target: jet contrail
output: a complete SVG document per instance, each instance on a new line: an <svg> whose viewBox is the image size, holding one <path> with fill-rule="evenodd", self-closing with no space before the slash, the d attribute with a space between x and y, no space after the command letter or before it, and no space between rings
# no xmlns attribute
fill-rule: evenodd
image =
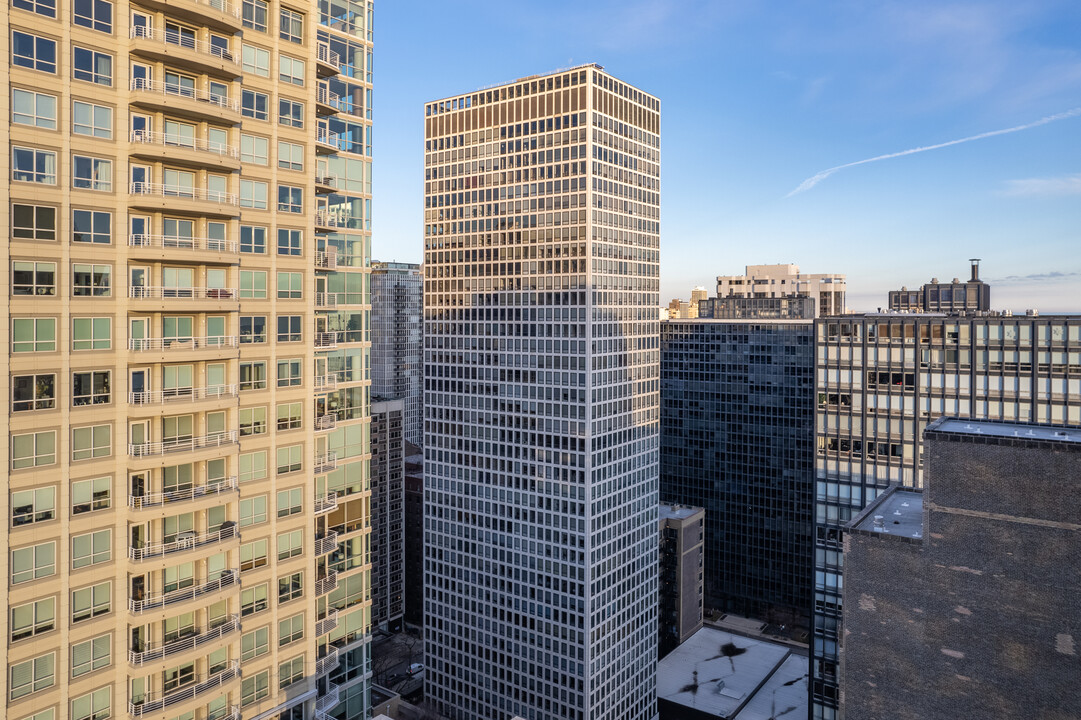
<svg viewBox="0 0 1081 720"><path fill-rule="evenodd" d="M1048 116L1036 121L1026 124L1009 128L986 132L972 136L928 146L919 147L849 163L824 170L805 180L796 188L784 197L788 198L810 189L833 174L843 169L874 162L923 152L960 144L995 136L1012 133L1033 128L1056 121L1081 115L1081 108L1076 108L1068 111Z"/></svg>

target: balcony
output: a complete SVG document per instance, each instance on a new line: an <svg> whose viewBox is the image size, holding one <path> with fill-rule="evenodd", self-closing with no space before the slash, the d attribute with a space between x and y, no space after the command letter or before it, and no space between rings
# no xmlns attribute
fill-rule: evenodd
<svg viewBox="0 0 1081 720"><path fill-rule="evenodd" d="M339 151L339 137L337 133L330 132L325 126L319 126L317 131L315 147L317 154L331 154Z"/></svg>
<svg viewBox="0 0 1081 720"><path fill-rule="evenodd" d="M232 615L228 621L211 629L201 631L196 628L190 629L185 636L164 643L148 644L145 649L140 651L130 650L128 660L130 665L138 667L150 662L154 662L178 653L192 651L208 643L219 639L239 630L240 626L240 620L238 615Z"/></svg>
<svg viewBox="0 0 1081 720"><path fill-rule="evenodd" d="M328 681L326 693L316 699L315 708L315 720L333 720L333 716L330 715L330 711L340 703L340 694L338 686Z"/></svg>
<svg viewBox="0 0 1081 720"><path fill-rule="evenodd" d="M337 413L327 413L327 414L316 416L314 427L315 432L323 432L332 430L336 428L337 419Z"/></svg>
<svg viewBox="0 0 1081 720"><path fill-rule="evenodd" d="M177 84L142 78L132 78L129 88L132 93L132 104L198 120L214 120L221 122L237 123L241 119L239 102L224 95Z"/></svg>
<svg viewBox="0 0 1081 720"><path fill-rule="evenodd" d="M229 35L242 30L241 2L230 2L226 0L141 0L140 4L166 13L179 19L184 19L199 24L207 24L219 29L229 30Z"/></svg>
<svg viewBox="0 0 1081 720"><path fill-rule="evenodd" d="M314 380L315 390L317 392L326 392L334 390L337 386L337 374L329 374L325 375L315 376Z"/></svg>
<svg viewBox="0 0 1081 720"><path fill-rule="evenodd" d="M332 349L337 347L337 341L338 333L334 332L315 332L314 345L317 350L323 350Z"/></svg>
<svg viewBox="0 0 1081 720"><path fill-rule="evenodd" d="M136 234L130 234L128 240L129 247L136 248L128 253L132 257L144 259L173 259L189 262L206 259L210 262L231 263L237 263L236 257L220 257L227 255L237 255L239 245L236 241L217 238ZM193 257L195 253L211 253L219 257L203 258Z"/></svg>
<svg viewBox="0 0 1081 720"><path fill-rule="evenodd" d="M331 530L322 536L316 536L314 547L315 557L321 557L329 554L337 549L338 535L336 531Z"/></svg>
<svg viewBox="0 0 1081 720"><path fill-rule="evenodd" d="M315 631L315 636L318 637L325 635L337 628L339 611L337 608L329 608L324 618L317 621Z"/></svg>
<svg viewBox="0 0 1081 720"><path fill-rule="evenodd" d="M235 310L239 302L238 293L235 288L179 287L146 286L130 286L128 297L138 302L141 309L146 310L156 308L161 311L176 311L181 309L196 311L228 311Z"/></svg>
<svg viewBox="0 0 1081 720"><path fill-rule="evenodd" d="M326 675L338 668L339 662L339 651L337 647L331 647L328 653L316 661L315 677Z"/></svg>
<svg viewBox="0 0 1081 720"><path fill-rule="evenodd" d="M335 270L338 266L338 255L337 248L329 248L325 251L317 251L315 259L315 270Z"/></svg>
<svg viewBox="0 0 1081 720"><path fill-rule="evenodd" d="M314 461L313 473L318 474L329 472L337 468L337 459L336 452L327 452L327 453L315 456Z"/></svg>
<svg viewBox="0 0 1081 720"><path fill-rule="evenodd" d="M175 438L161 442L153 442L128 445L129 457L141 457L162 455L177 452L187 452L233 444L237 443L237 430L219 432L201 436L194 436Z"/></svg>
<svg viewBox="0 0 1081 720"><path fill-rule="evenodd" d="M229 348L238 348L238 336L207 336L205 337L173 338L129 338L128 349L134 352L154 351L159 352L170 351L168 352Z"/></svg>
<svg viewBox="0 0 1081 720"><path fill-rule="evenodd" d="M207 676L200 680L197 676L188 684L167 692L149 693L144 694L141 702L129 702L128 707L129 716L133 718L141 718L145 715L159 715L164 708L183 702L191 700L209 691L222 687L232 680L240 677L240 665L239 660L232 660L226 669L218 673Z"/></svg>
<svg viewBox="0 0 1081 720"><path fill-rule="evenodd" d="M239 574L239 570L226 570L218 579L189 587L155 595L145 596L139 599L129 598L129 611L135 614L140 614L146 611L153 610L175 604L193 600L208 595L213 594L237 584Z"/></svg>
<svg viewBox="0 0 1081 720"><path fill-rule="evenodd" d="M336 491L329 491L327 494L316 498L314 506L314 515L318 516L329 513L338 507L337 496Z"/></svg>
<svg viewBox="0 0 1081 720"><path fill-rule="evenodd" d="M170 542L164 543L147 544L141 547L129 547L129 560L140 561L155 557L162 557L177 552L187 551L206 546L219 544L234 539L240 540L240 536L235 525L231 525L227 527L223 527L217 531L198 535L193 532L178 533L177 539Z"/></svg>
<svg viewBox="0 0 1081 720"><path fill-rule="evenodd" d="M128 495L128 507L134 510L142 510L177 503L190 502L199 498L217 495L238 489L238 480L236 476L232 476L204 484L183 489L139 495Z"/></svg>
<svg viewBox="0 0 1081 720"><path fill-rule="evenodd" d="M238 196L233 193L187 186L167 185L156 183L133 182L129 186L130 206L156 212L179 212L193 215L233 217L239 215Z"/></svg>
<svg viewBox="0 0 1081 720"><path fill-rule="evenodd" d="M133 55L167 63L171 66L183 67L199 73L207 73L230 79L242 76L241 67L237 55L228 50L194 38L163 29L144 26L131 26L128 37L132 40L129 51Z"/></svg>
<svg viewBox="0 0 1081 720"><path fill-rule="evenodd" d="M342 102L340 96L333 92L324 84L320 84L317 88L315 107L317 116L326 116L335 114L341 111Z"/></svg>
<svg viewBox="0 0 1081 720"><path fill-rule="evenodd" d="M315 586L315 591L316 597L321 597L337 589L339 585L338 579L338 575L336 571L332 571L326 575L317 579Z"/></svg>
<svg viewBox="0 0 1081 720"><path fill-rule="evenodd" d="M340 71L341 62L339 54L330 49L329 43L323 42L317 42L316 65L317 77L321 79L338 74Z"/></svg>
<svg viewBox="0 0 1081 720"><path fill-rule="evenodd" d="M171 135L163 133L143 131L132 131L129 135L130 146L129 153L132 157L190 167L232 172L240 168L239 150L234 146L221 144L199 138Z"/></svg>
<svg viewBox="0 0 1081 720"><path fill-rule="evenodd" d="M315 307L318 309L333 309L337 308L337 293L317 292L315 299Z"/></svg>
<svg viewBox="0 0 1081 720"><path fill-rule="evenodd" d="M314 178L315 193L320 194L329 194L338 190L339 180L336 175L316 175Z"/></svg>
<svg viewBox="0 0 1081 720"><path fill-rule="evenodd" d="M219 385L199 388L193 387L173 388L156 391L132 392L128 394L128 403L134 405L167 404L171 405L202 401L227 399L236 397L238 387L235 383L230 385Z"/></svg>

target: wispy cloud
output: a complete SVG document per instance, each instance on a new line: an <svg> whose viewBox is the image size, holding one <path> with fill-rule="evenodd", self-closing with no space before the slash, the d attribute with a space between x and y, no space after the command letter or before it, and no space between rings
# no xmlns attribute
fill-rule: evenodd
<svg viewBox="0 0 1081 720"><path fill-rule="evenodd" d="M1047 271L1049 272L1026 274L1028 275L1011 275L987 280L990 284L1001 283L1015 283L1040 282L1070 280L1081 277L1081 271L1071 271L1067 272L1057 271Z"/></svg>
<svg viewBox="0 0 1081 720"><path fill-rule="evenodd" d="M1013 196L1058 196L1081 195L1081 174L1067 176L1043 178L1027 178L1007 181L1006 188L1002 191L1002 195Z"/></svg>
<svg viewBox="0 0 1081 720"><path fill-rule="evenodd" d="M1076 108L1065 112L1048 116L1027 124L996 130L928 146L923 146L848 163L824 170L805 180L797 187L786 195L786 199L809 190L840 170L871 163L943 148L1001 135L1008 134L1030 129L1053 122L1074 117L1081 115L1081 108Z"/></svg>

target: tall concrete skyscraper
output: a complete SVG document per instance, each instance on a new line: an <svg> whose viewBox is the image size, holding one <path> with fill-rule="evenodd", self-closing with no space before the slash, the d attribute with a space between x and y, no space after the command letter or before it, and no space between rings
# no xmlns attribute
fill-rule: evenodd
<svg viewBox="0 0 1081 720"><path fill-rule="evenodd" d="M371 274L372 330L372 396L382 399L405 399L405 440L417 444L422 443L422 372L422 309L423 279L420 266L416 264L388 262L373 262Z"/></svg>
<svg viewBox="0 0 1081 720"><path fill-rule="evenodd" d="M429 103L425 107L425 631L429 697L450 718L645 720L655 717L659 407L658 339L660 102L594 66L586 65Z"/></svg>
<svg viewBox="0 0 1081 720"><path fill-rule="evenodd" d="M367 715L369 678L368 360L372 40L370 0L282 2L275 0L13 0L0 8L4 34L4 202L0 209L5 235L4 377L10 404L2 419L9 457L1 473L6 503L3 717L22 720L292 718Z"/></svg>

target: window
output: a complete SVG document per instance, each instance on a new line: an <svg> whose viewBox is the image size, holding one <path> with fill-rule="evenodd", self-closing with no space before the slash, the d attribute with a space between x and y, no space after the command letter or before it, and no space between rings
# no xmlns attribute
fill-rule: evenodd
<svg viewBox="0 0 1081 720"><path fill-rule="evenodd" d="M278 600L280 604L303 596L303 572L297 572L278 579Z"/></svg>
<svg viewBox="0 0 1081 720"><path fill-rule="evenodd" d="M279 360L277 364L277 387L287 387L298 386L302 384L301 359L297 359Z"/></svg>
<svg viewBox="0 0 1081 720"><path fill-rule="evenodd" d="M243 527L268 521L267 520L267 496L263 495L257 497L241 499L239 505L239 526Z"/></svg>
<svg viewBox="0 0 1081 720"><path fill-rule="evenodd" d="M284 688L303 679L304 675L304 657L301 655L283 663L279 664L279 689ZM280 637L279 645L283 644Z"/></svg>
<svg viewBox="0 0 1081 720"><path fill-rule="evenodd" d="M277 410L277 429L281 431L301 428L302 424L302 403L286 403L278 405Z"/></svg>
<svg viewBox="0 0 1081 720"><path fill-rule="evenodd" d="M283 474L297 471L302 468L302 445L294 445L292 446L277 448L276 452L277 466L277 474Z"/></svg>
<svg viewBox="0 0 1081 720"><path fill-rule="evenodd" d="M10 637L13 642L51 631L55 628L55 598L47 598L16 607L11 609Z"/></svg>
<svg viewBox="0 0 1081 720"><path fill-rule="evenodd" d="M77 515L104 509L111 507L112 478L108 476L92 479L72 481L71 490L72 514Z"/></svg>
<svg viewBox="0 0 1081 720"><path fill-rule="evenodd" d="M13 88L12 107L12 123L28 125L44 129L55 130L57 126L57 98L52 95L32 91Z"/></svg>
<svg viewBox="0 0 1081 720"><path fill-rule="evenodd" d="M18 375L12 377L12 390L13 396L12 411L17 412L50 409L55 408L55 374L39 374L37 375Z"/></svg>
<svg viewBox="0 0 1081 720"><path fill-rule="evenodd" d="M241 545L240 551L241 563L241 571L251 570L268 565L267 539L262 539ZM261 592L261 601L257 598L260 596L252 595L255 599L246 604L245 599L246 593L242 593L242 616L266 608L266 585L251 589L251 593ZM243 612L244 605L253 603L257 609ZM258 607L260 601L262 606Z"/></svg>
<svg viewBox="0 0 1081 720"><path fill-rule="evenodd" d="M265 389L267 384L266 377L266 363L261 361L256 362L241 362L239 369L239 390L241 391Z"/></svg>
<svg viewBox="0 0 1081 720"><path fill-rule="evenodd" d="M33 433L12 435L12 469L18 469L49 465L56 463L56 446L55 431L42 431Z"/></svg>
<svg viewBox="0 0 1081 720"><path fill-rule="evenodd" d="M111 612L111 582L106 582L72 591L72 623L76 623Z"/></svg>
<svg viewBox="0 0 1081 720"><path fill-rule="evenodd" d="M56 41L18 31L12 31L12 64L18 66L55 74L57 58Z"/></svg>
<svg viewBox="0 0 1081 720"><path fill-rule="evenodd" d="M72 537L72 554L71 563L72 569L77 569L95 564L111 561L111 551L112 529L105 529L99 531L78 535Z"/></svg>
<svg viewBox="0 0 1081 720"><path fill-rule="evenodd" d="M111 243L112 213L104 211L96 211L75 209L72 214L73 218L73 228L72 241L101 244Z"/></svg>
<svg viewBox="0 0 1081 720"><path fill-rule="evenodd" d="M71 645L71 677L74 678L101 668L106 667L111 664L111 653L112 635L104 635L84 642Z"/></svg>
<svg viewBox="0 0 1081 720"><path fill-rule="evenodd" d="M239 320L240 336L239 340L241 344L249 344L264 343L267 341L266 328L266 316L240 316Z"/></svg>
<svg viewBox="0 0 1081 720"><path fill-rule="evenodd" d="M12 235L13 239L27 240L56 241L56 208L47 206L12 204Z"/></svg>
<svg viewBox="0 0 1081 720"><path fill-rule="evenodd" d="M111 348L111 318L105 317L96 317L92 318L72 318L72 349L76 351L81 350L102 350Z"/></svg>
<svg viewBox="0 0 1081 720"><path fill-rule="evenodd" d="M72 429L72 461L76 461L101 457L105 457L111 454L111 425L104 424Z"/></svg>
<svg viewBox="0 0 1081 720"><path fill-rule="evenodd" d="M267 32L267 21L268 3L263 0L243 0L242 11L242 23L244 27L253 29L262 32Z"/></svg>
<svg viewBox="0 0 1081 720"><path fill-rule="evenodd" d="M267 274L265 271L240 270L240 286L239 293L240 299L265 299L267 296L267 286L266 288Z"/></svg>
<svg viewBox="0 0 1081 720"><path fill-rule="evenodd" d="M239 431L241 437L267 433L266 412L266 407L255 407L253 408L241 408L239 411Z"/></svg>
<svg viewBox="0 0 1081 720"><path fill-rule="evenodd" d="M56 542L49 542L11 551L11 585L19 584L55 574L56 548Z"/></svg>
<svg viewBox="0 0 1081 720"><path fill-rule="evenodd" d="M278 141L278 167L281 169L303 171L303 163L304 147L299 144L282 141Z"/></svg>
<svg viewBox="0 0 1081 720"><path fill-rule="evenodd" d="M50 151L12 146L12 179L17 181L56 185L56 152Z"/></svg>
<svg viewBox="0 0 1081 720"><path fill-rule="evenodd" d="M303 128L304 124L304 107L303 103L281 98L279 100L279 124L296 128Z"/></svg>
<svg viewBox="0 0 1081 720"><path fill-rule="evenodd" d="M82 406L96 404L106 404L110 402L111 396L111 371L73 372L72 397L72 406Z"/></svg>
<svg viewBox="0 0 1081 720"><path fill-rule="evenodd" d="M280 299L298 299L302 298L303 277L302 273L286 272L277 272L277 297Z"/></svg>
<svg viewBox="0 0 1081 720"><path fill-rule="evenodd" d="M269 669L252 676L244 678L242 682L241 693L241 707L252 704L261 700L269 695ZM250 0L245 0L245 7Z"/></svg>
<svg viewBox="0 0 1081 720"><path fill-rule="evenodd" d="M16 8L26 10L51 18L56 18L56 0L12 0L11 5ZM37 720L37 718L30 718L27 720Z"/></svg>
<svg viewBox="0 0 1081 720"><path fill-rule="evenodd" d="M277 244L277 251L279 255L294 256L300 256L302 253L302 231L293 229L279 228L277 232L278 243Z"/></svg>
<svg viewBox="0 0 1081 720"><path fill-rule="evenodd" d="M264 166L268 165L268 140L263 137L255 136L241 133L241 139L240 150L242 162L255 164Z"/></svg>
<svg viewBox="0 0 1081 720"><path fill-rule="evenodd" d="M71 720L106 720L111 717L111 699L109 687L104 687L71 700Z"/></svg>
<svg viewBox="0 0 1081 720"><path fill-rule="evenodd" d="M111 295L111 265L73 264L73 296L93 296L106 297Z"/></svg>
<svg viewBox="0 0 1081 720"><path fill-rule="evenodd" d="M276 338L277 342L300 342L302 339L302 326L303 316L295 315L281 315L277 317L277 333Z"/></svg>
<svg viewBox="0 0 1081 720"><path fill-rule="evenodd" d="M238 479L241 483L259 480L266 479L267 475L267 452L264 450L254 452L241 454L238 459L239 467Z"/></svg>
<svg viewBox="0 0 1081 720"><path fill-rule="evenodd" d="M240 228L240 252L244 253L259 254L266 254L266 235L267 231L266 227L243 225Z"/></svg>
<svg viewBox="0 0 1081 720"><path fill-rule="evenodd" d="M301 213L303 210L303 188L284 185L278 185L278 212Z"/></svg>
<svg viewBox="0 0 1081 720"><path fill-rule="evenodd" d="M282 533L277 536L277 559L281 561L301 555L303 551L303 539L301 530L296 530L290 532Z"/></svg>
<svg viewBox="0 0 1081 720"><path fill-rule="evenodd" d="M279 81L289 83L299 86L304 86L305 68L305 61L284 55L279 55Z"/></svg>
<svg viewBox="0 0 1081 720"><path fill-rule="evenodd" d="M25 662L10 666L9 692L11 701L52 686L55 682L55 653L50 653Z"/></svg>
<svg viewBox="0 0 1081 720"><path fill-rule="evenodd" d="M267 94L250 90L242 90L241 99L241 108L243 116L253 118L259 120L268 120L269 102L269 97Z"/></svg>
<svg viewBox="0 0 1081 720"><path fill-rule="evenodd" d="M277 518L287 517L294 514L299 514L302 510L302 488L296 488L282 491L277 493Z"/></svg>
<svg viewBox="0 0 1081 720"><path fill-rule="evenodd" d="M52 318L13 318L12 353L33 352L50 352L56 350L55 338L56 334L55 328L56 320Z"/></svg>
<svg viewBox="0 0 1081 720"><path fill-rule="evenodd" d="M74 0L74 24L86 27L106 33L112 33L113 9L112 3L104 0Z"/></svg>
<svg viewBox="0 0 1081 720"><path fill-rule="evenodd" d="M17 491L11 492L11 504L12 526L19 526L52 520L56 517L55 510L55 501L56 489L52 486L30 490Z"/></svg>
<svg viewBox="0 0 1081 720"><path fill-rule="evenodd" d="M112 86L112 67L113 59L111 55L94 50L74 46L72 56L73 78L87 81L108 86Z"/></svg>
<svg viewBox="0 0 1081 720"><path fill-rule="evenodd" d="M56 294L55 287L55 280L56 264L51 262L13 261L12 266L12 294L18 296L52 296Z"/></svg>
<svg viewBox="0 0 1081 720"><path fill-rule="evenodd" d="M106 159L75 155L72 159L72 187L76 189L87 189L107 192L112 190L112 161Z"/></svg>
<svg viewBox="0 0 1081 720"><path fill-rule="evenodd" d="M270 54L268 50L245 44L242 47L242 65L244 73L251 73L258 76L265 77L269 77L269 68Z"/></svg>
<svg viewBox="0 0 1081 720"><path fill-rule="evenodd" d="M253 659L269 652L269 627L264 627L242 635L241 642L241 661L245 661Z"/></svg>
<svg viewBox="0 0 1081 720"><path fill-rule="evenodd" d="M280 38L298 44L302 43L303 39L303 15L294 11L282 7L280 10L280 20L279 24L280 32Z"/></svg>
<svg viewBox="0 0 1081 720"><path fill-rule="evenodd" d="M113 134L113 110L109 107L78 101L73 102L72 133L106 139L111 139Z"/></svg>
<svg viewBox="0 0 1081 720"><path fill-rule="evenodd" d="M268 205L268 183L260 181L240 179L240 207L244 207L258 209L267 209Z"/></svg>

